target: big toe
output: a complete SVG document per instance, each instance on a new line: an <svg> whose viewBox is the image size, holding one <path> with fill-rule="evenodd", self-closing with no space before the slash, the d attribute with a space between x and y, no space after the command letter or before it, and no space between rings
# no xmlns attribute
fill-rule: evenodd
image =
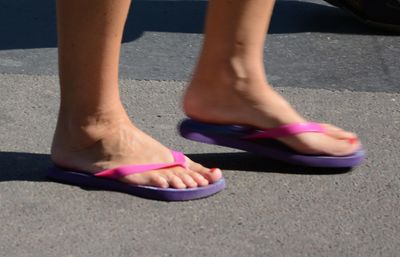
<svg viewBox="0 0 400 257"><path fill-rule="evenodd" d="M329 135L325 135L321 134L322 135L314 135L310 143L316 152L320 151L325 154L336 156L342 156L349 155L353 153L359 149L360 145L357 139L353 137L340 139Z"/></svg>
<svg viewBox="0 0 400 257"><path fill-rule="evenodd" d="M325 134L331 137L344 140L344 139L348 139L353 141L358 138L356 134L348 131L346 131L340 128L330 124L320 124L324 127L325 131Z"/></svg>

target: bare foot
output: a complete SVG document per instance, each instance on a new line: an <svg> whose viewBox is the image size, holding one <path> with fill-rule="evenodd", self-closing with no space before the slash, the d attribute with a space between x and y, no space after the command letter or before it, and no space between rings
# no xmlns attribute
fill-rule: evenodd
<svg viewBox="0 0 400 257"><path fill-rule="evenodd" d="M193 80L187 90L184 99L184 110L188 116L194 119L205 122L219 124L227 124L248 125L260 128L269 128L292 123L305 122L305 119L298 114L283 97L273 90L271 86L261 80L256 81L248 79L224 80L218 80L214 75L211 81ZM278 139L286 144L296 151L307 154L323 154L337 156L341 156L348 155L356 151L360 146L356 135L329 124L321 124L326 130L326 134L312 133L306 133Z"/></svg>
<svg viewBox="0 0 400 257"><path fill-rule="evenodd" d="M93 122L86 120L83 125L76 122L68 124L75 124L73 127L67 126L61 120L57 126L56 132L54 137L51 156L55 164L65 168L75 169L95 173L105 169L113 168L124 165L133 165L163 163L171 163L174 161L172 156L170 150L137 128L130 122L128 118L123 115L121 119L104 119L96 117ZM220 169L208 169L199 164L187 159L188 168L177 167L157 170L127 176L121 179L123 182L136 185L147 185L165 188L169 187L182 189L206 186L220 179L222 176ZM118 115L109 115L112 117L118 117Z"/></svg>

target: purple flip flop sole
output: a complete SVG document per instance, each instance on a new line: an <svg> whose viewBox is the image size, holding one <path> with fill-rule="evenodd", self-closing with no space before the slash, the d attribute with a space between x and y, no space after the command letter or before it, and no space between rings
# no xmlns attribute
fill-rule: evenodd
<svg viewBox="0 0 400 257"><path fill-rule="evenodd" d="M52 180L57 182L100 190L115 191L129 194L144 198L166 201L182 201L193 200L207 197L217 193L225 188L225 180L222 178L216 182L205 187L183 189L163 188L148 186L140 186L130 185L114 180L96 177L87 173L79 171L67 170L56 167L51 167L48 172L47 177Z"/></svg>
<svg viewBox="0 0 400 257"><path fill-rule="evenodd" d="M339 168L347 168L356 166L362 163L365 158L366 153L365 150L361 149L350 155L337 157L336 156L314 155L306 155L298 153L294 151L279 141L272 139L263 139L251 140L243 139L244 136L254 133L256 130L253 128L241 126L223 125L219 125L204 123L189 119L187 119L182 121L178 128L181 135L185 138L195 141L210 144L219 145L242 150L277 160L297 165L312 167Z"/></svg>

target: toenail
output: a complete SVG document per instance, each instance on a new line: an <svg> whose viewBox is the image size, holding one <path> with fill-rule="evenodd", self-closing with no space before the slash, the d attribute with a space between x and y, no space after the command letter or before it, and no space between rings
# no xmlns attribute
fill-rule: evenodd
<svg viewBox="0 0 400 257"><path fill-rule="evenodd" d="M216 171L220 169L217 168L211 168L210 171L212 173L216 172Z"/></svg>
<svg viewBox="0 0 400 257"><path fill-rule="evenodd" d="M358 139L355 137L356 138L352 138L348 139L348 141L350 144L354 144L357 143Z"/></svg>

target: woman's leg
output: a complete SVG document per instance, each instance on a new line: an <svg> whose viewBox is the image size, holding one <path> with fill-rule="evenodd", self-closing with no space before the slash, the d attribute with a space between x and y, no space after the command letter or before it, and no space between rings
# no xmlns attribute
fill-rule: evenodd
<svg viewBox="0 0 400 257"><path fill-rule="evenodd" d="M118 68L121 40L125 21L131 0L58 0L59 57L61 94L61 102L57 126L52 147L52 159L58 165L69 168L94 172L123 165L159 163L173 161L170 151L165 147L137 128L129 119L120 100L118 85ZM218 180L222 175L219 169L210 170L189 160L189 169L184 169L179 167L142 173L129 176L123 179L126 183L153 185L161 187L169 187L181 188L203 186Z"/></svg>
<svg viewBox="0 0 400 257"><path fill-rule="evenodd" d="M198 64L186 93L184 101L184 110L189 117L205 122L225 124L244 124L262 128L268 128L290 123L305 121L268 83L265 74L263 59L264 43L275 0L210 0L204 44ZM333 155L346 155L355 151L359 146L356 135L326 124L327 134L306 133L282 139L279 139L298 151L305 153L321 153Z"/></svg>

